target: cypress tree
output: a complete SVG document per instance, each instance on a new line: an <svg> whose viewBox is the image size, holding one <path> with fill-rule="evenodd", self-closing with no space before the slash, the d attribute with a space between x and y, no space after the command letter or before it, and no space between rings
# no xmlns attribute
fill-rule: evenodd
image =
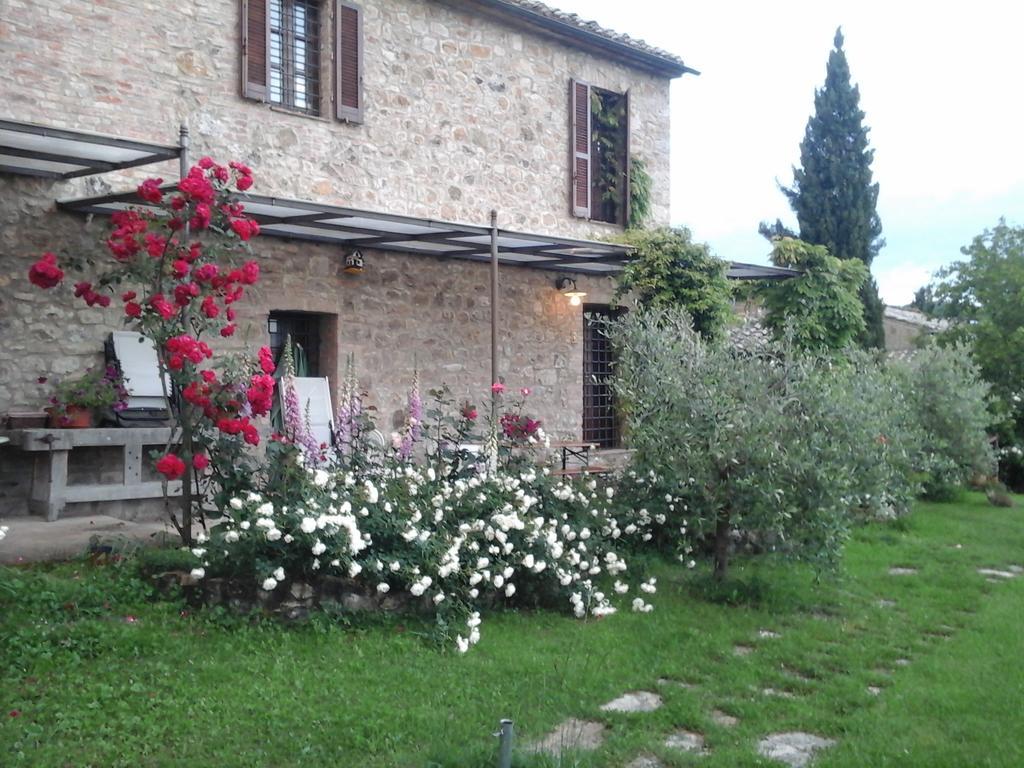
<svg viewBox="0 0 1024 768"><path fill-rule="evenodd" d="M836 33L827 66L825 84L815 92L815 113L808 121L801 147L800 168L794 168L794 186L783 189L798 220L801 240L814 244L826 246L831 254L842 259L858 259L869 267L883 244L881 223L876 210L879 185L872 182L871 164L874 152L868 145L868 128L863 125L864 113L859 106L859 88L851 83L849 67L843 47L841 27ZM884 347L884 330L882 324L883 305L875 282L871 279L865 282L861 290L866 329L860 340L865 347Z"/></svg>

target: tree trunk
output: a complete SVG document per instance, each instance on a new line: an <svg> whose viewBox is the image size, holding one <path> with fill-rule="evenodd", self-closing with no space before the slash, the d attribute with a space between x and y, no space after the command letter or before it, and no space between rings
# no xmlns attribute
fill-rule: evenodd
<svg viewBox="0 0 1024 768"><path fill-rule="evenodd" d="M726 508L719 511L717 516L715 534L714 563L714 579L719 582L724 581L728 573L728 556L730 532L731 528L730 521L730 510Z"/></svg>

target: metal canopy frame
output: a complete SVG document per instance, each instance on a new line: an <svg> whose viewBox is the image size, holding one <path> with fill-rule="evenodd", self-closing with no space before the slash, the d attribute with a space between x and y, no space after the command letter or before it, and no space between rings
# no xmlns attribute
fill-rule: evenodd
<svg viewBox="0 0 1024 768"><path fill-rule="evenodd" d="M246 207L246 214L259 222L262 235L340 245L349 249L372 248L435 257L483 262L491 261L492 228L433 220L275 197L238 193L234 197ZM623 245L504 230L497 230L498 261L504 265L597 275L617 274L629 259L633 248ZM60 209L86 214L108 215L128 207L153 208L132 191L82 199L57 201ZM175 191L175 185L164 185L164 191Z"/></svg>
<svg viewBox="0 0 1024 768"><path fill-rule="evenodd" d="M803 271L788 268L764 265L759 265L737 262L731 262L727 274L727 278L738 280L782 280L801 276Z"/></svg>
<svg viewBox="0 0 1024 768"><path fill-rule="evenodd" d="M70 130L52 128L29 123L0 119L0 172L62 180L154 163L177 158L182 154L182 147L160 145Z"/></svg>

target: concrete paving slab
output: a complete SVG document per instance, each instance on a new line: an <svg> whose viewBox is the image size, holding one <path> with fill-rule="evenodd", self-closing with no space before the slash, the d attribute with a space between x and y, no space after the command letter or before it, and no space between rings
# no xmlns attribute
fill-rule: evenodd
<svg viewBox="0 0 1024 768"><path fill-rule="evenodd" d="M95 536L102 543L155 546L176 543L179 536L168 521L128 521L103 515L97 516L68 517L52 522L33 516L23 516L0 519L0 524L8 526L7 536L0 545L0 563L7 564L66 560L84 554ZM197 525L194 530L197 534L202 529Z"/></svg>

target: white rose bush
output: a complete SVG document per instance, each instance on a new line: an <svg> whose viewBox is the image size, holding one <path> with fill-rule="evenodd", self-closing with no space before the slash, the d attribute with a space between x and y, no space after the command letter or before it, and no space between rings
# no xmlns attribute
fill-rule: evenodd
<svg viewBox="0 0 1024 768"><path fill-rule="evenodd" d="M546 440L539 422L523 415L521 399L512 414L487 426L496 455L473 456L461 449L474 425L477 411L464 403L454 417L446 415L447 391L437 390L426 421L417 398L409 398L418 429L405 432L377 461L366 461L367 449L349 440L347 453L326 461L322 452L310 461L302 439L272 442L266 471L249 490L227 489L219 496L220 520L192 552L201 564L191 572L197 581L216 576L272 593L294 583L313 584L327 576L350 580L368 594L406 597L418 608L434 613L438 627L458 652L465 652L481 638L482 614L492 607L529 605L560 608L580 618L610 616L620 607L644 613L653 610L654 579L642 582L629 568L627 554L651 539L655 519L645 506L634 510L616 490L620 478L556 478L537 463L532 451ZM350 427L347 436L361 431Z"/></svg>

